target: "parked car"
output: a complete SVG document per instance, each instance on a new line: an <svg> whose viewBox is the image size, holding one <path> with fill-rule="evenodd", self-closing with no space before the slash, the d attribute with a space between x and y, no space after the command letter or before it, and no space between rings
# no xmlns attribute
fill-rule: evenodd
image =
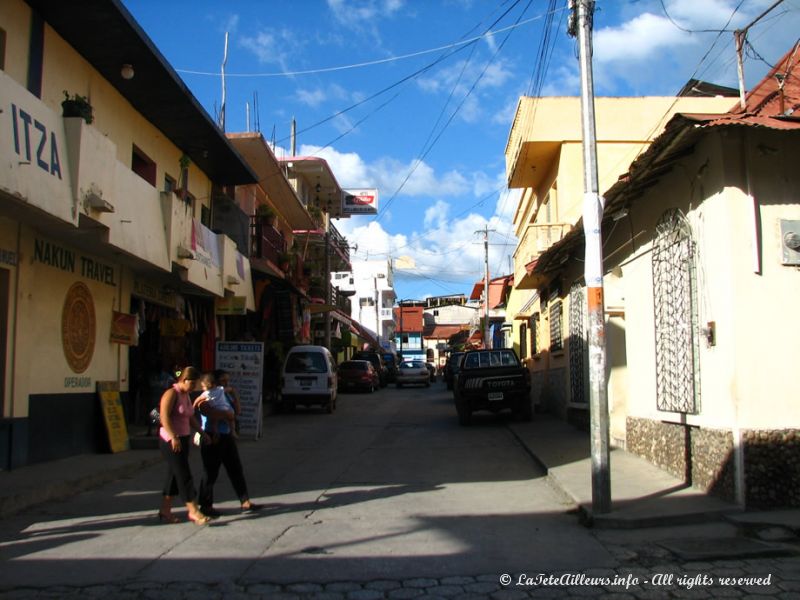
<svg viewBox="0 0 800 600"><path fill-rule="evenodd" d="M380 387L386 387L388 380L388 370L380 353L373 351L368 351L365 350L354 353L352 360L367 360L372 363L379 376L380 383Z"/></svg>
<svg viewBox="0 0 800 600"><path fill-rule="evenodd" d="M412 384L422 384L427 387L430 386L430 373L425 362L418 360L405 360L399 365L396 383L396 387L400 389L403 385Z"/></svg>
<svg viewBox="0 0 800 600"><path fill-rule="evenodd" d="M487 410L495 413L509 408L517 419L530 422L532 415L531 383L529 370L522 365L512 349L468 351L462 358L459 372L455 382L454 397L459 423L463 425L469 425L472 413L481 410Z"/></svg>
<svg viewBox="0 0 800 600"><path fill-rule="evenodd" d="M447 389L452 391L454 384L454 379L460 367L460 362L465 353L463 352L453 352L448 359L444 368L444 377Z"/></svg>
<svg viewBox="0 0 800 600"><path fill-rule="evenodd" d="M339 392L352 389L358 389L372 392L380 387L379 375L375 370L371 362L364 360L348 360L340 364L337 371Z"/></svg>
<svg viewBox="0 0 800 600"><path fill-rule="evenodd" d="M287 354L282 370L280 384L280 408L292 411L296 405L310 406L315 405L321 405L329 414L335 410L336 404L338 383L337 378L337 370L331 354L325 346L303 345L291 348Z"/></svg>

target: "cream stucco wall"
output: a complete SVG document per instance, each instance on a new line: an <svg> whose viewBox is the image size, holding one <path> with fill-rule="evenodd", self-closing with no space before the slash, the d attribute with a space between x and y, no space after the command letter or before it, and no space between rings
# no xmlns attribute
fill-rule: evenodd
<svg viewBox="0 0 800 600"><path fill-rule="evenodd" d="M25 226L21 238L21 261L17 291L17 330L13 376L14 382L14 417L27 416L29 394L94 392L96 380L117 380L120 357L119 345L109 342L112 310L119 310L121 289L120 267L109 262L107 258L95 256L51 239ZM96 326L92 358L86 370L80 373L74 372L67 363L62 343L62 312L67 291L75 282L82 282L88 287L93 300ZM35 244L37 240L70 252L74 257L74 269L35 260ZM113 284L88 277L81 267L84 257L113 268Z"/></svg>
<svg viewBox="0 0 800 600"><path fill-rule="evenodd" d="M700 336L700 413L684 417L687 424L713 428L735 428L774 429L799 426L800 416L793 374L798 357L792 341L800 335L800 320L793 317L800 286L799 269L780 264L779 218L800 220L800 205L795 191L800 188L800 177L790 159L791 153L786 137L767 131L747 131L747 167L752 193L760 202L762 260L760 273L754 267L754 205L747 193L741 133L709 135L690 158L664 178L631 211L636 230L652 228L664 209L676 205L684 211L695 235L698 294L697 314L700 329L713 322L716 328L716 344L710 347ZM631 415L660 420L682 421L681 415L656 411L654 332L650 241L638 247L636 255L623 261L622 268L626 297L627 355L629 376L628 407Z"/></svg>
<svg viewBox="0 0 800 600"><path fill-rule="evenodd" d="M31 9L26 3L19 0L4 0L0 5L0 27L6 30L5 64L3 68L6 74L18 81L22 82L26 80L28 68L28 49L27 36L13 35L17 32L26 32L30 30L31 16Z"/></svg>

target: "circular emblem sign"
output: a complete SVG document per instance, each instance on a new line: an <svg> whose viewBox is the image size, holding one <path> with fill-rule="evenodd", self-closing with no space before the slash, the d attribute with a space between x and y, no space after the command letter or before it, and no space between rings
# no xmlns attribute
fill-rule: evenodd
<svg viewBox="0 0 800 600"><path fill-rule="evenodd" d="M90 291L86 285L80 282L76 282L69 288L64 303L62 314L62 342L65 356L70 367L75 373L82 373L87 369L91 361L95 344L96 326L94 304Z"/></svg>

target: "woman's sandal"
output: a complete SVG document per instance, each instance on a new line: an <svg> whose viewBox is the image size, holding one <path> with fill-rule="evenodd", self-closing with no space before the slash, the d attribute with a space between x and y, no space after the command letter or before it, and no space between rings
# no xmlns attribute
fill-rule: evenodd
<svg viewBox="0 0 800 600"><path fill-rule="evenodd" d="M175 524L180 522L180 519L176 516L172 514L165 514L159 511L157 516L161 524Z"/></svg>
<svg viewBox="0 0 800 600"><path fill-rule="evenodd" d="M210 518L200 513L198 517L194 518L190 515L188 516L188 520L199 526L203 526L209 523Z"/></svg>

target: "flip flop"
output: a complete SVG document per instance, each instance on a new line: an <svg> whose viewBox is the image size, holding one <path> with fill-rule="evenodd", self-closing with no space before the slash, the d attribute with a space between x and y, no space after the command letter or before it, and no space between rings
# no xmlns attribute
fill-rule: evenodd
<svg viewBox="0 0 800 600"><path fill-rule="evenodd" d="M159 511L157 515L160 523L165 524L175 524L180 522L180 519L176 516L172 514L165 514Z"/></svg>

